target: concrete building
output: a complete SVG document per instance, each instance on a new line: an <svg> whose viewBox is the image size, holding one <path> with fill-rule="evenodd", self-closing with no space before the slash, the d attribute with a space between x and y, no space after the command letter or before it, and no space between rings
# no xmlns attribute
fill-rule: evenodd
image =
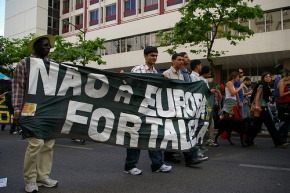
<svg viewBox="0 0 290 193"><path fill-rule="evenodd" d="M51 0L47 1L39 0L6 0L5 37L22 37L30 33L44 33L57 34L59 29L59 34L63 36L66 40L72 42L76 41L76 34L86 32L86 39L93 39L97 37L106 38L106 50L102 51L97 51L107 63L106 65L98 65L95 63L88 64L88 66L103 69L117 70L122 69L128 71L134 66L144 62L143 55L143 48L148 45L156 45L157 40L156 33L161 30L169 30L181 18L177 9L186 4L188 0L60 0ZM219 58L221 66L216 68L220 80L225 80L227 74L234 69L243 68L246 74L244 75L252 76L253 82L258 79L257 75L261 74L265 70L275 73L274 66L281 63L290 68L290 44L288 43L290 39L290 0L284 0L274 1L266 0L255 0L253 4L260 4L264 12L264 18L252 20L244 24L250 26L255 32L254 36L249 39L241 42L236 46L232 46L223 38L217 39L213 49L228 51L225 55ZM159 48L158 65L155 66L159 69L166 69L170 67L170 56L163 52L166 48ZM201 59L204 64L208 64L202 55L189 54L191 59ZM185 51L189 53L189 47L179 48L179 51Z"/></svg>

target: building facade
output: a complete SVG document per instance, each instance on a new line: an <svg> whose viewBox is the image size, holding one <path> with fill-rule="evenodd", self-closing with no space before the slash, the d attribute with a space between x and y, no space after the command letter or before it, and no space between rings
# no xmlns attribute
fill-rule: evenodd
<svg viewBox="0 0 290 193"><path fill-rule="evenodd" d="M76 41L76 34L86 32L86 39L93 39L97 37L106 38L106 50L96 51L96 54L100 54L107 63L106 65L99 65L92 62L87 66L103 69L119 70L123 69L128 72L133 66L144 63L143 50L147 45L157 45L158 41L156 33L160 31L169 31L180 18L180 14L177 9L186 4L188 0L51 0L47 1L37 0L24 1L14 0L6 0L6 8L5 37L20 37L32 33L49 33L54 35L58 33L68 41L72 42ZM223 38L217 39L213 49L218 50L224 50L228 51L225 55L218 58L220 64L218 76L226 77L233 69L243 68L247 75L252 76L253 81L257 80L262 71L267 70L274 72L274 65L281 64L290 68L290 44L288 43L290 38L290 0L284 0L274 1L266 0L255 0L252 4L260 4L265 16L261 19L255 19L243 23L251 28L256 33L250 38L245 41L239 42L237 46L230 45L228 41ZM164 52L165 48L159 48L158 64L156 65L157 69L165 69L169 68L171 64L169 55ZM179 51L186 51L189 55L191 59L201 59L204 64L208 64L203 55L196 55L189 53L190 47L179 48Z"/></svg>

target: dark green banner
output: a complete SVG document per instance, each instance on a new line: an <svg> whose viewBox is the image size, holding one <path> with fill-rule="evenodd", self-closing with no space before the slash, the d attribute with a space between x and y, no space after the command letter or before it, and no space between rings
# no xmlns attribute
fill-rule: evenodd
<svg viewBox="0 0 290 193"><path fill-rule="evenodd" d="M52 63L44 63L41 59L31 58L29 70L29 78L27 86L25 102L19 123L32 134L39 138L75 138L87 140L92 140L109 144L145 149L154 149L185 150L189 149L202 139L211 119L213 100L213 96L203 81L188 83L178 80L171 80L156 74L118 73L75 65Z"/></svg>

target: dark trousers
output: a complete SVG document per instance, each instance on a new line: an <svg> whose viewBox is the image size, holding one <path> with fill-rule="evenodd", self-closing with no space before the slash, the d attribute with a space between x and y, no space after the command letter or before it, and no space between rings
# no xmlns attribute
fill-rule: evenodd
<svg viewBox="0 0 290 193"><path fill-rule="evenodd" d="M134 168L136 168L136 164L138 163L140 155L140 149L131 149L127 148L127 156L125 162L125 169L126 171L130 170ZM148 150L149 156L152 162L151 169L153 172L157 170L164 164L163 161L162 155L162 151L156 151Z"/></svg>
<svg viewBox="0 0 290 193"><path fill-rule="evenodd" d="M273 141L275 146L282 145L284 142L281 137L275 126L268 108L261 108L263 109L261 113L260 112L260 117L256 117L254 121L254 127L250 129L249 129L247 137L247 143L252 144L255 138L260 131L261 129L262 124L264 123Z"/></svg>

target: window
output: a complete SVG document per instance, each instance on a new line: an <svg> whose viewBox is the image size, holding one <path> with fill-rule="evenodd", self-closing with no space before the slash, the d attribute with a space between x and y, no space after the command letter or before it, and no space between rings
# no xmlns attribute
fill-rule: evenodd
<svg viewBox="0 0 290 193"><path fill-rule="evenodd" d="M256 33L261 33L265 32L265 16L264 14L263 18L256 18L252 20L251 21L251 29Z"/></svg>
<svg viewBox="0 0 290 193"><path fill-rule="evenodd" d="M290 9L286 10L283 10L283 29L285 30L286 29L290 29Z"/></svg>
<svg viewBox="0 0 290 193"><path fill-rule="evenodd" d="M90 23L89 21L90 25L90 26L98 24L99 20L99 16L98 13L99 15L99 10L97 9L98 10L94 10L90 12Z"/></svg>
<svg viewBox="0 0 290 193"><path fill-rule="evenodd" d="M158 0L145 0L145 4L144 11L145 12L158 9Z"/></svg>
<svg viewBox="0 0 290 193"><path fill-rule="evenodd" d="M83 0L76 0L76 9L84 8L83 7Z"/></svg>
<svg viewBox="0 0 290 193"><path fill-rule="evenodd" d="M80 29L84 28L83 27L83 15L82 14L75 17L75 26Z"/></svg>
<svg viewBox="0 0 290 193"><path fill-rule="evenodd" d="M90 0L90 5L92 5L100 2L98 1L100 0Z"/></svg>
<svg viewBox="0 0 290 193"><path fill-rule="evenodd" d="M124 17L134 15L136 14L136 0L125 0L124 3Z"/></svg>
<svg viewBox="0 0 290 193"><path fill-rule="evenodd" d="M62 33L65 33L69 31L69 22L68 24L69 20L68 18L65 19L63 19L63 26Z"/></svg>
<svg viewBox="0 0 290 193"><path fill-rule="evenodd" d="M276 12L267 13L266 16L266 29L267 33L268 31L272 31L281 30L282 29L281 22L281 11L274 11Z"/></svg>
<svg viewBox="0 0 290 193"><path fill-rule="evenodd" d="M116 20L116 4L112 4L112 5L106 7L106 19L107 23L109 21Z"/></svg>
<svg viewBox="0 0 290 193"><path fill-rule="evenodd" d="M183 0L167 0L167 6L170 6L183 3Z"/></svg>
<svg viewBox="0 0 290 193"><path fill-rule="evenodd" d="M63 3L63 8L62 13L64 14L69 12L69 2L70 4L69 0L64 0Z"/></svg>

